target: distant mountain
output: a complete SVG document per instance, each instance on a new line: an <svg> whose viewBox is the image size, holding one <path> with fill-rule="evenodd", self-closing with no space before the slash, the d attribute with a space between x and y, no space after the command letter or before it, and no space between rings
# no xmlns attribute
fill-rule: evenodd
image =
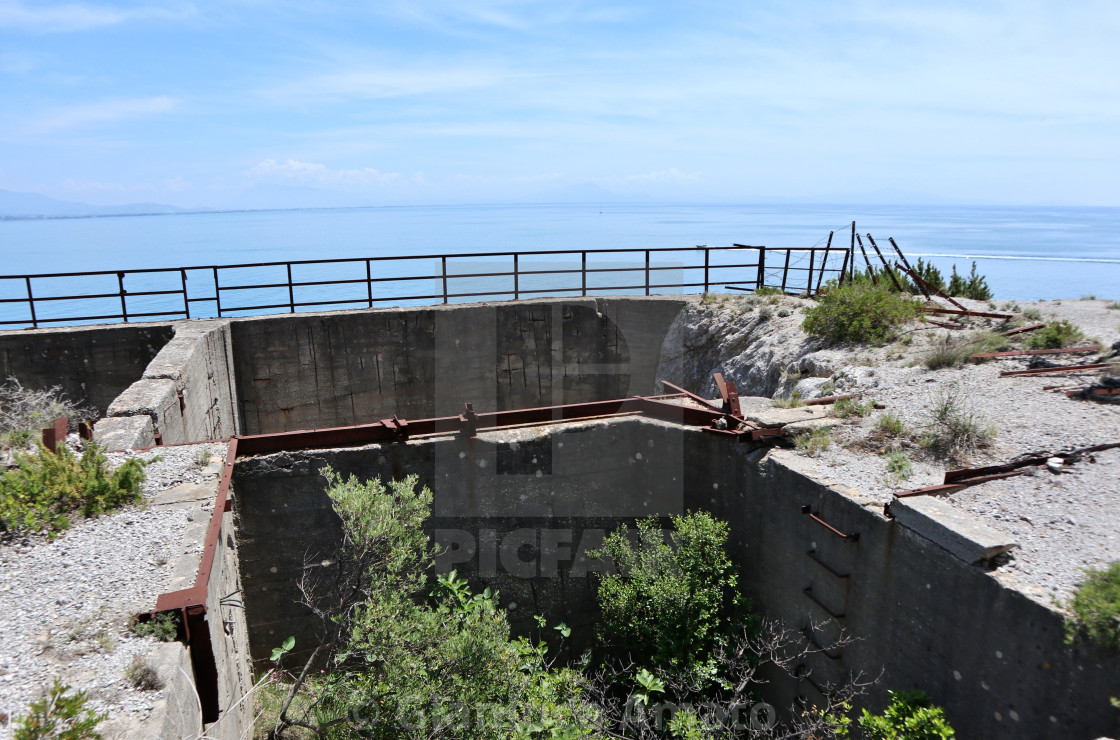
<svg viewBox="0 0 1120 740"><path fill-rule="evenodd" d="M353 194L320 188L263 184L248 189L221 210L262 210L285 209L335 208L362 207L376 205L371 197L358 194Z"/></svg>
<svg viewBox="0 0 1120 740"><path fill-rule="evenodd" d="M137 203L109 206L101 206L60 200L34 193L8 191L0 189L0 218L48 218L156 214L180 213L188 210L169 205L153 203Z"/></svg>

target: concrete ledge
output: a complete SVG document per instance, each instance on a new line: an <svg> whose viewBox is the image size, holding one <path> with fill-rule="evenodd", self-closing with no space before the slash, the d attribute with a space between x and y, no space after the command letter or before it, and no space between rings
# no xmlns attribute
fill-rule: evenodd
<svg viewBox="0 0 1120 740"><path fill-rule="evenodd" d="M975 518L932 496L915 496L894 500L890 506L890 513L895 517L895 521L932 541L966 562L972 564L986 560L1017 546L1009 537L985 525Z"/></svg>
<svg viewBox="0 0 1120 740"><path fill-rule="evenodd" d="M166 344L149 364L143 374L143 378L154 379L167 379L181 381L186 367L195 359L196 354L209 351L206 340L211 332L222 329L229 324L228 320L203 321L182 322L176 325L174 337Z"/></svg>
<svg viewBox="0 0 1120 740"><path fill-rule="evenodd" d="M134 383L118 396L108 408L108 417L132 416L146 414L156 421L171 407L178 408L177 390L174 381L166 379L145 378Z"/></svg>
<svg viewBox="0 0 1120 740"><path fill-rule="evenodd" d="M157 702L147 720L125 731L121 737L127 740L148 740L155 738L186 740L200 737L202 733L202 719L192 675L192 668L188 650L179 642L159 644L148 658L165 685L163 695Z"/></svg>
<svg viewBox="0 0 1120 740"><path fill-rule="evenodd" d="M154 427L152 417L145 415L122 417L111 417L100 420L95 424L94 435L95 440L110 450L117 450L149 447L154 445Z"/></svg>

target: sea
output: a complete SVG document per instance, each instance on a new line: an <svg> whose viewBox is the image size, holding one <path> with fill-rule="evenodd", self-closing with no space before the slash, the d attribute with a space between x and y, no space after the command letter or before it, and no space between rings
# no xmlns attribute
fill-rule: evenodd
<svg viewBox="0 0 1120 740"><path fill-rule="evenodd" d="M824 247L831 231L833 247L849 245L852 221L865 241L869 232L883 250L891 236L912 263L920 257L948 275L953 268L967 275L974 261L999 301L1098 298L1120 300L1120 208L1088 207L877 206L606 204L477 205L286 210L0 221L0 302L0 320L17 321L27 318L27 306L13 301L26 297L26 275L168 268L206 268L188 272L193 296L205 296L204 281L213 295L211 267L237 264L337 259L358 260L341 269L324 266L295 267L294 281L326 282L364 279L366 258L562 250L651 249L742 244L776 247ZM221 272L225 313L234 305L267 307L240 313L282 312L290 302L345 308L351 296L356 305L367 297L367 285L341 283L298 288L299 296L278 288L239 291L236 285L274 285L285 282L284 267ZM421 285L393 281L377 284L376 306L433 302L409 297L439 293L439 260L413 260L404 272L393 262L373 262L371 277L423 274ZM511 282L471 275L509 270L509 257L496 257L473 261L451 259L455 294L490 292L500 299ZM32 279L35 298L119 292L115 275L96 278ZM120 301L109 296L102 309L70 300L37 303L39 319L116 313ZM656 256L665 283L689 282L696 259L683 253ZM181 288L180 272L159 276L127 275L129 293ZM183 295L130 296L129 313L179 310ZM631 285L625 270L644 260L639 250L595 263L615 269L615 285ZM536 264L546 269L579 268L579 256L540 258ZM216 301L198 300L191 304L193 316L215 315ZM531 275L521 277L520 288L557 285ZM518 269L532 273L534 261L523 259ZM654 293L682 292L671 287Z"/></svg>

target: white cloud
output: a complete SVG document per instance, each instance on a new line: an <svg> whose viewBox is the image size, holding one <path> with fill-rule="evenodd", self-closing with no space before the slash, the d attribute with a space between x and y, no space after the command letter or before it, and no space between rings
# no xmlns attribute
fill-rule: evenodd
<svg viewBox="0 0 1120 740"><path fill-rule="evenodd" d="M595 182L602 184L621 184L626 183L630 184L667 183L684 183L699 182L701 173L687 173L675 168L662 169L645 173L595 178Z"/></svg>
<svg viewBox="0 0 1120 740"><path fill-rule="evenodd" d="M414 95L426 95L489 87L499 82L506 76L494 70L461 66L404 69L387 62L381 67L360 70L314 75L284 83L275 88L263 91L265 96L286 104L302 104L312 100L332 99L349 101L355 99L383 99Z"/></svg>
<svg viewBox="0 0 1120 740"><path fill-rule="evenodd" d="M291 159L281 162L271 159L265 159L246 172L251 179L276 183L294 183L317 186L339 186L386 185L406 182L410 179L396 172L383 172L374 168L347 169L337 170L329 168L321 164L296 161ZM417 173L411 180L420 184L424 181L422 173Z"/></svg>
<svg viewBox="0 0 1120 740"><path fill-rule="evenodd" d="M175 19L185 17L194 11L190 5L178 10L156 7L143 7L126 10L80 3L28 6L18 0L0 0L0 28L5 27L40 32L66 32L90 29L114 25L128 21L149 18Z"/></svg>
<svg viewBox="0 0 1120 740"><path fill-rule="evenodd" d="M86 124L128 119L166 112L176 107L179 101L165 96L105 101L74 106L56 111L34 122L33 128L42 131L51 131L81 126Z"/></svg>

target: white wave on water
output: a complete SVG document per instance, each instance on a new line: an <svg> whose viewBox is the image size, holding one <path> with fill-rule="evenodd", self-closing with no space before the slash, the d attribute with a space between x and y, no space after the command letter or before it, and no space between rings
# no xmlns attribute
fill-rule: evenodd
<svg viewBox="0 0 1120 740"><path fill-rule="evenodd" d="M948 258L969 260L980 259L1039 261L1091 263L1120 264L1120 259L1090 258L1032 256L1016 255L965 254L949 253L938 253L912 252L907 255L913 257L931 257Z"/></svg>

